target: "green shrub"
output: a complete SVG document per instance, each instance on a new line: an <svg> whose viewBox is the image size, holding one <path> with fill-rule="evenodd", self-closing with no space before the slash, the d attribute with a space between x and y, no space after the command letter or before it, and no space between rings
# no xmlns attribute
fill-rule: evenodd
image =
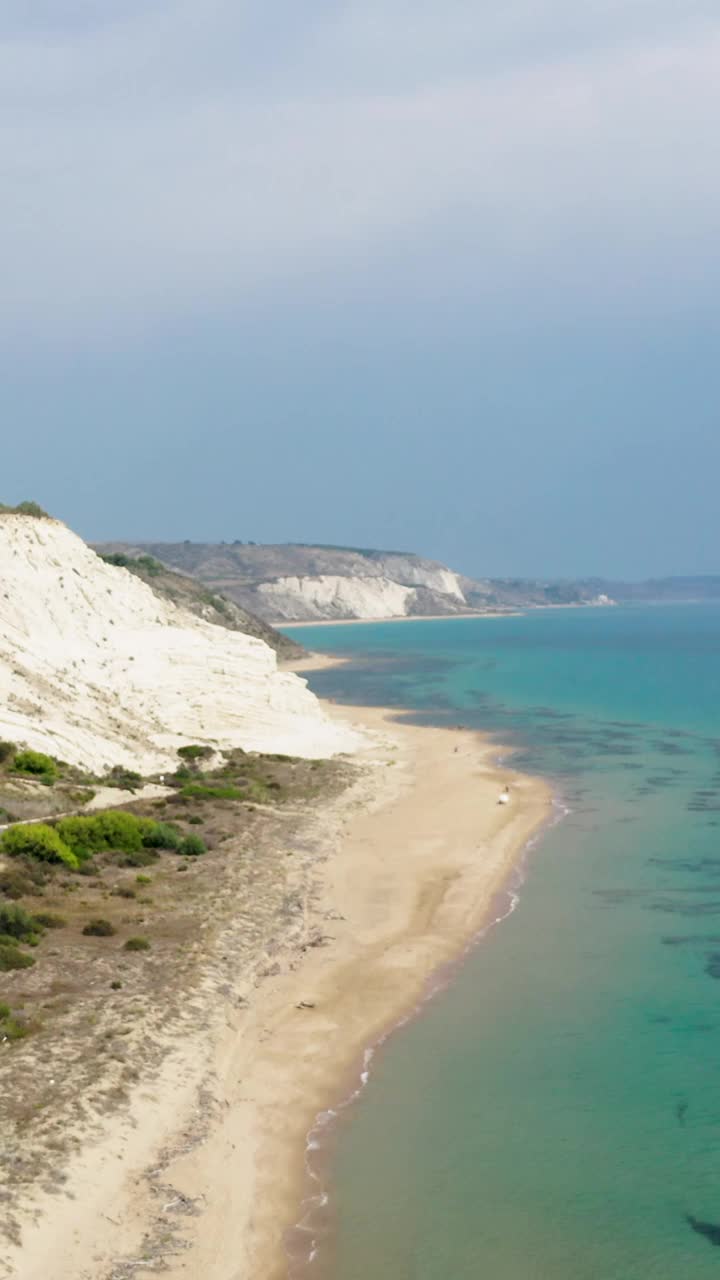
<svg viewBox="0 0 720 1280"><path fill-rule="evenodd" d="M110 988L113 990L120 990L122 987L122 982L118 980L113 980L110 984Z"/></svg>
<svg viewBox="0 0 720 1280"><path fill-rule="evenodd" d="M27 823L14 826L5 831L0 838L0 849L9 856L27 855L46 861L62 863L71 869L78 869L78 860L72 850L63 840L57 830L44 823Z"/></svg>
<svg viewBox="0 0 720 1280"><path fill-rule="evenodd" d="M119 567L123 567L142 576L143 572L152 577L157 576L165 571L165 566L153 557L147 554L143 554L136 557L131 557L123 553L110 553L100 557L107 563Z"/></svg>
<svg viewBox="0 0 720 1280"><path fill-rule="evenodd" d="M136 875L136 883L140 885L148 885L152 883L152 877L141 874Z"/></svg>
<svg viewBox="0 0 720 1280"><path fill-rule="evenodd" d="M11 1041L15 1041L23 1038L29 1034L30 1028L23 1022L13 1017L10 1007L5 1004L0 1004L0 1042Z"/></svg>
<svg viewBox="0 0 720 1280"><path fill-rule="evenodd" d="M204 825L205 819L199 815L192 815L187 817L187 823L194 825Z"/></svg>
<svg viewBox="0 0 720 1280"><path fill-rule="evenodd" d="M7 898L14 900L31 894L36 891L30 879L20 872L11 870L0 873L0 893Z"/></svg>
<svg viewBox="0 0 720 1280"><path fill-rule="evenodd" d="M193 782L183 785L180 794L184 797L202 799L242 799L245 793L234 785L216 786Z"/></svg>
<svg viewBox="0 0 720 1280"><path fill-rule="evenodd" d="M147 848L156 848L172 850L178 849L182 839L180 832L169 823L152 821L150 826L143 835L143 846Z"/></svg>
<svg viewBox="0 0 720 1280"><path fill-rule="evenodd" d="M142 845L142 822L135 816L126 812L108 810L96 816L95 820L101 833L106 848L127 851L134 851L140 849Z"/></svg>
<svg viewBox="0 0 720 1280"><path fill-rule="evenodd" d="M115 935L116 931L113 925L107 919L92 919L82 930L83 935L88 936L107 937Z"/></svg>
<svg viewBox="0 0 720 1280"><path fill-rule="evenodd" d="M12 768L14 772L35 777L47 784L50 785L58 778L58 769L56 761L48 755L32 750L24 750L15 755Z"/></svg>
<svg viewBox="0 0 720 1280"><path fill-rule="evenodd" d="M123 766L114 766L105 776L102 780L103 784L107 786L133 791L142 785L142 777L140 773L129 769Z"/></svg>
<svg viewBox="0 0 720 1280"><path fill-rule="evenodd" d="M110 553L99 556L104 562L117 567L127 567L130 563L130 557L123 553Z"/></svg>
<svg viewBox="0 0 720 1280"><path fill-rule="evenodd" d="M14 758L17 749L14 743L6 741L0 741L0 764L4 763L13 758Z"/></svg>
<svg viewBox="0 0 720 1280"><path fill-rule="evenodd" d="M178 851L181 855L192 856L203 854L208 850L205 843L199 836L192 834L185 837L181 842Z"/></svg>
<svg viewBox="0 0 720 1280"><path fill-rule="evenodd" d="M12 939L22 941L37 934L37 925L32 916L20 906L0 904L0 935L4 935Z"/></svg>
<svg viewBox="0 0 720 1280"><path fill-rule="evenodd" d="M35 962L34 958L21 951L17 946L11 943L4 943L0 942L0 971L5 971L16 970L26 968L33 966Z"/></svg>
<svg viewBox="0 0 720 1280"><path fill-rule="evenodd" d="M73 804L82 805L86 805L89 801L93 799L96 793L95 790L89 787L77 787L71 789L66 792L68 800Z"/></svg>
<svg viewBox="0 0 720 1280"><path fill-rule="evenodd" d="M119 867L133 868L149 866L158 861L159 855L155 849L142 848L138 850L118 854L113 860Z"/></svg>
<svg viewBox="0 0 720 1280"><path fill-rule="evenodd" d="M205 745L192 744L178 748L177 753L183 760L189 760L206 759L212 756L213 752L212 748Z"/></svg>
<svg viewBox="0 0 720 1280"><path fill-rule="evenodd" d="M94 816L80 816L63 817L57 822L56 829L60 837L80 860L85 860L94 853L99 852L105 848L103 833L97 823Z"/></svg>
<svg viewBox="0 0 720 1280"><path fill-rule="evenodd" d="M38 518L49 518L48 513L43 509L34 501L25 500L14 506L8 506L4 504L0 504L0 514L18 514L30 516Z"/></svg>
<svg viewBox="0 0 720 1280"><path fill-rule="evenodd" d="M131 937L124 943L124 949L132 952L150 950L150 943L148 939L143 937Z"/></svg>
<svg viewBox="0 0 720 1280"><path fill-rule="evenodd" d="M114 896L118 896L125 899L135 899L136 895L136 891L132 887L126 886L120 886L112 891Z"/></svg>
<svg viewBox="0 0 720 1280"><path fill-rule="evenodd" d="M93 854L107 850L136 851L141 849L148 822L152 828L157 824L122 811L109 810L96 815L80 815L60 819L56 829L61 838L81 860Z"/></svg>
<svg viewBox="0 0 720 1280"><path fill-rule="evenodd" d="M48 912L34 913L32 917L34 924L46 929L56 929L66 927L67 922L62 916Z"/></svg>
<svg viewBox="0 0 720 1280"><path fill-rule="evenodd" d="M25 1038L30 1032L30 1028L25 1024L12 1017L0 1028L0 1031L8 1041L13 1042Z"/></svg>

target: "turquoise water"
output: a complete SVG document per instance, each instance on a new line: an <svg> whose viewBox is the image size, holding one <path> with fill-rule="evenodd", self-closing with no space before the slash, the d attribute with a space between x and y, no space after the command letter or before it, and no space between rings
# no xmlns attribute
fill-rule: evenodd
<svg viewBox="0 0 720 1280"><path fill-rule="evenodd" d="M351 664L310 677L317 692L346 701L397 705L422 720L483 727L517 748L518 766L550 776L571 812L530 854L518 908L477 946L448 987L378 1052L367 1087L336 1129L328 1163L334 1228L322 1242L312 1273L323 1280L703 1280L720 1273L720 907L720 607L540 612L519 618L307 629L295 633L307 647L349 655Z"/></svg>

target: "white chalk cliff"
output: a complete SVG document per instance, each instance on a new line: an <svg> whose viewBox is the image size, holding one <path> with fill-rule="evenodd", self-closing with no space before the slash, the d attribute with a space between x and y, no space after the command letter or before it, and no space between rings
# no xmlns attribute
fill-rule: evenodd
<svg viewBox="0 0 720 1280"><path fill-rule="evenodd" d="M349 578L333 575L323 575L315 577L285 577L272 582L259 584L256 591L265 604L269 613L277 619L318 618L356 618L379 619L407 615L408 602L415 594L413 589L383 577Z"/></svg>
<svg viewBox="0 0 720 1280"><path fill-rule="evenodd" d="M350 729L331 720L300 677L278 671L274 652L262 641L211 624L162 599L129 571L106 564L65 526L54 520L4 514L0 515L0 737L94 770L121 764L146 774L175 765L177 747L191 743L319 757L356 749L360 739Z"/></svg>
<svg viewBox="0 0 720 1280"><path fill-rule="evenodd" d="M473 611L474 605L468 601L464 583L474 584L440 563L410 553L306 544L261 545L238 542L228 544L158 543L136 544L119 542L101 545L102 552L136 557L147 554L202 582L268 622L305 620L378 619L393 617L433 615L449 616Z"/></svg>
<svg viewBox="0 0 720 1280"><path fill-rule="evenodd" d="M289 576L258 584L255 589L262 614L277 620L348 619L383 619L408 616L416 612L424 612L419 607L419 588L423 588L439 611L450 611L465 602L455 574L448 570L425 571L414 566L409 569L403 565L404 582L381 575L347 577L341 575Z"/></svg>

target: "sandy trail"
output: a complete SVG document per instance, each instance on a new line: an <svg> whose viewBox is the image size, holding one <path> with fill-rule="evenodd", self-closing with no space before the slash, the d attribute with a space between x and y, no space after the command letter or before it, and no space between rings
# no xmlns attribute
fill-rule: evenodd
<svg viewBox="0 0 720 1280"><path fill-rule="evenodd" d="M306 948L284 947L280 933L274 965L261 983L249 987L242 974L217 1006L214 1032L203 1040L179 1044L158 1075L135 1097L131 1117L114 1121L103 1141L85 1152L70 1173L68 1188L75 1201L38 1202L38 1222L25 1230L23 1250L11 1253L6 1274L22 1280L118 1280L157 1273L159 1240L168 1240L164 1274L174 1280L278 1280L288 1274L283 1235L298 1216L304 1190L305 1137L319 1111L343 1097L356 1074L363 1050L418 1000L433 973L456 958L486 919L494 897L526 842L549 816L551 797L545 784L496 767L497 747L468 731L420 727L394 721L388 710L331 708L336 719L372 728L372 743L360 756L366 766L361 781L323 814L322 850L305 893ZM508 778L513 788L511 805L497 805L499 791ZM154 1189L145 1172L160 1165Z"/></svg>

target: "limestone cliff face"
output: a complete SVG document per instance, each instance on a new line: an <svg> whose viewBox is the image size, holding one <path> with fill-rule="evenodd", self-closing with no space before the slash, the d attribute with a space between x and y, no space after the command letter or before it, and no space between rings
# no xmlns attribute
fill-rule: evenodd
<svg viewBox="0 0 720 1280"><path fill-rule="evenodd" d="M104 553L147 554L197 580L270 623L319 619L331 620L413 615L418 616L508 612L552 605L610 604L616 599L715 599L720 597L720 579L676 579L644 584L611 584L595 578L575 581L495 578L474 579L458 573L439 562L406 552L311 544L258 544L236 540L230 543L107 543L98 548ZM341 579L359 585L356 590L329 587ZM391 592L387 584L412 589L405 595Z"/></svg>
<svg viewBox="0 0 720 1280"><path fill-rule="evenodd" d="M383 577L351 578L329 575L315 577L288 577L257 585L257 593L263 603L263 611L277 620L348 619L379 619L405 616L410 612L409 605L415 594L414 589Z"/></svg>
<svg viewBox="0 0 720 1280"><path fill-rule="evenodd" d="M275 653L261 640L216 626L156 596L147 585L125 569L108 565L60 522L15 515L0 515L0 737L95 770L122 763L146 774L175 764L177 747L194 742L317 757L355 748L357 736L328 718L303 679L277 670Z"/></svg>
<svg viewBox="0 0 720 1280"><path fill-rule="evenodd" d="M468 610L460 576L440 563L407 553L307 545L199 544L189 543L103 544L100 551L132 555L147 554L192 576L269 622L330 619L379 618L429 614L452 614Z"/></svg>
<svg viewBox="0 0 720 1280"><path fill-rule="evenodd" d="M384 573L389 578L404 585L423 587L442 596L447 596L464 606L465 601L458 574L443 566L416 557L389 555L382 560Z"/></svg>

